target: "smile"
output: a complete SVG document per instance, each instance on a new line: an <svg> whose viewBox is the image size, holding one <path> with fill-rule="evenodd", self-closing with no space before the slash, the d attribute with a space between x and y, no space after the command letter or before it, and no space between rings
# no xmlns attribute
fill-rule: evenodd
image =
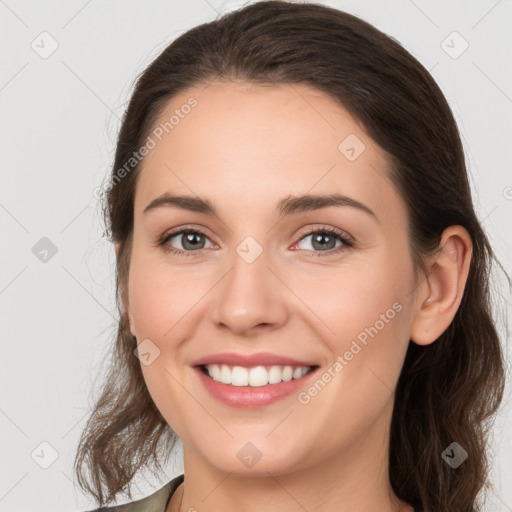
<svg viewBox="0 0 512 512"><path fill-rule="evenodd" d="M309 366L300 366L294 367L287 365L258 366L250 367L235 366L224 364L209 364L202 367L204 373L217 382L233 386L242 386L259 387L268 385L272 385L299 379L311 371L313 367Z"/></svg>
<svg viewBox="0 0 512 512"><path fill-rule="evenodd" d="M285 398L292 396L307 388L314 377L318 372L320 366L300 366L296 367L284 365L245 367L220 364L211 364L192 367L204 387L211 397L226 405L239 408L257 408L267 406Z"/></svg>

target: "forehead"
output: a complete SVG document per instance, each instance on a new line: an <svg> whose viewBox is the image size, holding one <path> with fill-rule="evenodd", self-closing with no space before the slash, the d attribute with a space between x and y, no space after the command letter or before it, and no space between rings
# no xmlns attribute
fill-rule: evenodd
<svg viewBox="0 0 512 512"><path fill-rule="evenodd" d="M135 208L139 213L149 201L166 191L210 197L216 204L221 205L236 201L247 206L262 207L277 201L286 195L339 192L371 203L373 211L389 209L389 200L397 197L387 178L388 171L385 151L368 137L360 125L343 106L330 96L304 84L258 85L241 82L221 82L191 88L175 96L169 101L156 122L150 135L156 144L143 161L136 192Z"/></svg>

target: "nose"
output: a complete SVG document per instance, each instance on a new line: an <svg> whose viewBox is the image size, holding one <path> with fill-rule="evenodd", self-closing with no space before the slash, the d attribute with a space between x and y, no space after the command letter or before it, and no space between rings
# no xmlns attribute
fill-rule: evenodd
<svg viewBox="0 0 512 512"><path fill-rule="evenodd" d="M253 262L248 262L234 250L231 269L217 286L213 316L213 320L218 327L232 331L234 334L250 336L252 332L272 331L280 327L286 322L288 314L287 301L291 299L287 294L288 290L276 275L276 271L269 267L269 258L264 250Z"/></svg>

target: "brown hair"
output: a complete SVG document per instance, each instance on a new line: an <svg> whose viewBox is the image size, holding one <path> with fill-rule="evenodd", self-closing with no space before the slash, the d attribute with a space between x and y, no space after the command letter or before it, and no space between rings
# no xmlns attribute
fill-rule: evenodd
<svg viewBox="0 0 512 512"><path fill-rule="evenodd" d="M81 437L74 466L80 486L103 504L113 501L118 493L125 491L137 471L142 468L162 469L161 462L167 460L178 438L154 404L145 385L124 306L133 232L134 196L140 162L119 179L119 171L143 145L160 114L173 95L213 80L237 80L258 84L308 84L337 100L359 121L368 135L390 154L391 181L407 205L410 248L416 271L426 273L424 257L437 250L443 230L451 225L462 225L470 234L474 250L462 302L449 328L433 343L424 347L410 342L396 390L390 437L389 477L394 491L401 500L426 511L480 511L477 496L486 483L488 471L487 450L488 420L494 416L501 402L504 388L504 367L503 354L491 309L489 281L495 256L473 208L462 144L452 112L442 92L426 69L392 38L356 16L320 4L265 1L250 5L187 31L168 46L138 78L120 130L104 212L110 239L118 244L116 287L120 319L112 357L103 388ZM440 455L454 440L468 452L469 461L452 469Z"/></svg>

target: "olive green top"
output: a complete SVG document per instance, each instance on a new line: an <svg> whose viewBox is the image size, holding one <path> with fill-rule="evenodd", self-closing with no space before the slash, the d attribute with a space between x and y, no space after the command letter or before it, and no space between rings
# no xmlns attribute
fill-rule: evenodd
<svg viewBox="0 0 512 512"><path fill-rule="evenodd" d="M88 512L165 512L165 511L172 496L178 487L184 480L184 474L181 474L150 495L141 499L127 503L119 505L107 507L101 507Z"/></svg>

